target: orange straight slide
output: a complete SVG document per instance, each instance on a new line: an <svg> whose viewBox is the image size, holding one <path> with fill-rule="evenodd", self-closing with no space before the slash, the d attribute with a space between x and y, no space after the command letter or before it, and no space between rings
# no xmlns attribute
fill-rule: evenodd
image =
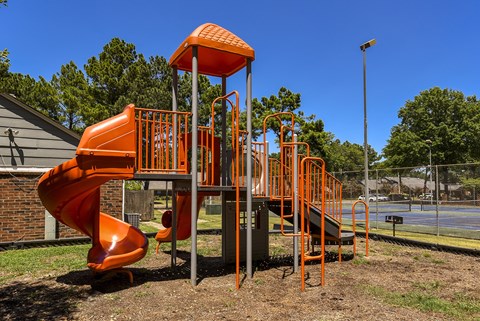
<svg viewBox="0 0 480 321"><path fill-rule="evenodd" d="M38 185L38 192L43 205L56 219L70 227L79 231L88 236L92 239L92 247L89 251L87 260L89 268L95 272L102 272L123 267L138 261L146 255L148 244L146 236L138 229L109 215L100 212L100 186L110 180L117 179L128 179L133 178L136 152L135 145L135 124L134 105L128 105L123 113L89 127L85 130L76 152L76 157L54 168L42 176Z"/></svg>

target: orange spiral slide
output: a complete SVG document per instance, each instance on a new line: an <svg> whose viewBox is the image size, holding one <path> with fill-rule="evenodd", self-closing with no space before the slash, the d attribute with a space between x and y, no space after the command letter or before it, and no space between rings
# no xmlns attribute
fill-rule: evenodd
<svg viewBox="0 0 480 321"><path fill-rule="evenodd" d="M119 268L137 262L145 256L148 248L148 241L145 235L138 229L105 213L100 212L100 186L110 180L117 179L133 179L136 152L135 145L135 122L134 105L128 105L122 113L92 126L87 128L82 137L76 152L76 157L54 168L42 176L38 185L38 192L44 206L56 219L72 228L84 233L92 239L92 247L89 251L87 260L89 268L95 272L102 272Z"/></svg>

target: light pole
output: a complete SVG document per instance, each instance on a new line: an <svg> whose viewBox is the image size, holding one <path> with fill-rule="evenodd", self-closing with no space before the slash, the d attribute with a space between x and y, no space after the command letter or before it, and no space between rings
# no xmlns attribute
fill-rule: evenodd
<svg viewBox="0 0 480 321"><path fill-rule="evenodd" d="M366 49L376 44L376 40L373 39L369 41L362 44L360 48L363 54L363 82L364 104L364 167L365 175L364 173L365 185L365 201L369 206L369 197L368 174L368 156L367 123L367 107L366 84Z"/></svg>
<svg viewBox="0 0 480 321"><path fill-rule="evenodd" d="M430 185L429 187L431 199L431 204L433 204L433 200L432 181L432 156L431 152L432 142L430 139L428 139L424 141L429 147L429 158L430 176Z"/></svg>

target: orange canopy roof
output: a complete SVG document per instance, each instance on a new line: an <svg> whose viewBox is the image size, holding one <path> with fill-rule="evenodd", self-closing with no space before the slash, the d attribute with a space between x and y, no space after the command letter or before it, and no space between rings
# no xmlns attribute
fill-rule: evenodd
<svg viewBox="0 0 480 321"><path fill-rule="evenodd" d="M236 35L225 29L213 23L206 23L195 29L182 43L170 58L169 65L176 66L179 70L192 71L192 47L198 46L198 73L213 76L229 76L246 66L247 58L254 60L255 56L254 50L249 45Z"/></svg>

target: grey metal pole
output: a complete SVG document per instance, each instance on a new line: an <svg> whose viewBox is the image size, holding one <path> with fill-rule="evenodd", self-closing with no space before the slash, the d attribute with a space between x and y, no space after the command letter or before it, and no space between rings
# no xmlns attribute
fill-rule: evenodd
<svg viewBox="0 0 480 321"><path fill-rule="evenodd" d="M191 185L191 284L196 287L197 281L197 205L198 189L197 182L198 176L197 159L198 137L198 47L194 46L192 49L192 120L192 139L191 162L191 176L192 180Z"/></svg>
<svg viewBox="0 0 480 321"><path fill-rule="evenodd" d="M227 186L228 165L227 156L227 104L225 99L222 99L222 103L221 118L222 118L221 133L221 186ZM226 201L227 192L224 190L222 190L221 195L221 212L222 218L221 222L222 226L222 255L225 259L226 251L226 241L227 215L231 215L227 213L227 199ZM222 76L222 96L226 96L227 87L226 76Z"/></svg>
<svg viewBox="0 0 480 321"><path fill-rule="evenodd" d="M172 71L172 111L176 112L178 108L178 71L176 66L173 66ZM175 113L173 116L172 149L173 147L173 169L177 169L178 165L177 156L178 158L177 143L178 130L177 125L177 116Z"/></svg>
<svg viewBox="0 0 480 321"><path fill-rule="evenodd" d="M173 269L176 265L177 249L177 217L176 194L176 185L173 181L172 186L172 231L171 254L171 266ZM172 166L174 170L178 168L178 159L177 142L178 135L177 120L177 116L175 113L173 116L172 149L173 147L173 162ZM177 111L178 107L178 71L175 65L172 69L172 111ZM167 199L168 197L168 188L167 190ZM166 182L166 183L168 187L168 182Z"/></svg>
<svg viewBox="0 0 480 321"><path fill-rule="evenodd" d="M221 171L222 179L222 186L227 186L227 176L228 172L227 163L227 112L226 108L227 108L226 100L224 98L222 101L222 112L221 110L222 123L221 127L222 133L222 140L221 144L222 150L222 173ZM226 96L227 85L226 80L226 76L222 76L222 96ZM224 210L222 207L222 213L224 213L223 210Z"/></svg>
<svg viewBox="0 0 480 321"><path fill-rule="evenodd" d="M247 274L249 277L253 277L252 260L253 257L252 252L252 244L253 246L252 238L252 67L251 60L247 58L246 75L246 93L247 131L247 156L246 164L247 168L246 173L246 201L247 223L247 249L246 260Z"/></svg>
<svg viewBox="0 0 480 321"><path fill-rule="evenodd" d="M366 50L365 48L362 50L363 54L363 83L364 105L364 169L365 191L365 201L368 207L369 205L369 199L368 166L369 162L368 161L368 130L367 119L367 96L366 73Z"/></svg>
<svg viewBox="0 0 480 321"><path fill-rule="evenodd" d="M377 202L376 211L376 229L378 229L378 204ZM377 185L376 189L377 195L378 197L378 168L376 171L376 187Z"/></svg>
<svg viewBox="0 0 480 321"><path fill-rule="evenodd" d="M174 268L176 267L177 251L177 190L175 181L173 181L172 184L172 228L171 257L171 267Z"/></svg>
<svg viewBox="0 0 480 321"><path fill-rule="evenodd" d="M298 184L299 180L298 175L298 147L295 143L294 148L294 155L293 166L294 180L293 184L294 192L294 198L293 202L294 216L293 226L295 235L298 234L298 209L299 205ZM299 261L298 236L293 236L293 245L294 249L293 253L294 259L294 272L298 272L299 266ZM293 142L296 143L297 141L297 136L295 133L293 137Z"/></svg>
<svg viewBox="0 0 480 321"><path fill-rule="evenodd" d="M431 203L432 206L433 202L433 196L432 187L433 183L432 181L433 173L432 162L431 147L431 143L429 146L429 153L430 171L430 185Z"/></svg>

